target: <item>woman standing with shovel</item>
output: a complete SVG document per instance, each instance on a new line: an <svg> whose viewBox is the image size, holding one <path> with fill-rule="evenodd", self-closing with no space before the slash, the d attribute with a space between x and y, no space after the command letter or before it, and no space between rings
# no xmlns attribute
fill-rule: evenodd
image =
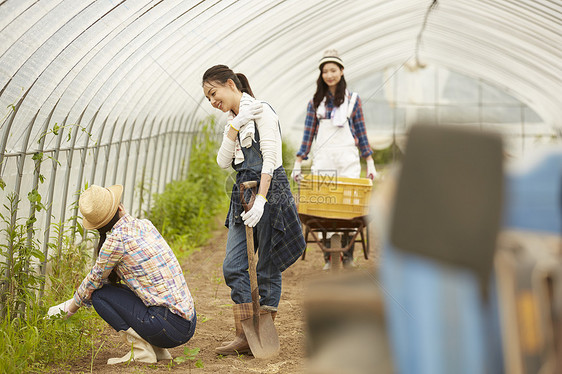
<svg viewBox="0 0 562 374"><path fill-rule="evenodd" d="M299 258L306 246L296 208L282 162L282 143L278 117L269 105L255 99L244 74L236 74L225 65L216 65L207 70L203 76L202 83L205 96L215 108L229 114L221 146L217 156L217 163L223 168L233 167L236 172L236 182L233 187L230 206L225 225L229 228L223 271L226 283L231 289L231 297L235 304L233 308L236 331L235 339L215 349L216 353L224 355L247 353L255 346L254 338L247 330L252 330L245 321L253 316L248 257L247 246L253 246L246 238L246 226L254 240L254 248L259 248L259 259L256 267L260 309L265 318L253 319L258 323L276 318L281 292L281 273ZM256 181L258 193L251 207L245 213L240 196L240 183ZM250 187L244 193L245 202L253 200ZM261 328L256 335L259 341Z"/></svg>

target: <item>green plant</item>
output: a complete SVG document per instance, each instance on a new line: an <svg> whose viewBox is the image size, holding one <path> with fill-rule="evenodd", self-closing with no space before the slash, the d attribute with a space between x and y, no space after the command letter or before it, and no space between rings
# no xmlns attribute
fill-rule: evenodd
<svg viewBox="0 0 562 374"><path fill-rule="evenodd" d="M83 227L78 223L76 227L61 222L53 224L53 236L48 246L51 255L49 259L52 265L48 277L50 284L49 292L46 296L47 299L51 299L55 302L71 295L85 275L85 271L90 263L92 242L93 238L83 240L76 242L72 239L78 229L82 236L84 233Z"/></svg>
<svg viewBox="0 0 562 374"><path fill-rule="evenodd" d="M59 161L38 151L33 155L35 182L27 196L31 210L28 217L18 216L19 196L14 192L7 194L7 202L4 206L5 212L0 213L0 310L0 373L19 373L44 371L52 363L67 362L77 357L87 354L95 336L100 329L100 321L93 310L85 310L68 319L46 317L47 307L71 296L75 287L82 278L88 259L84 229L79 225L64 223L53 224L55 239L51 238L46 246L49 251L49 259L41 250L41 243L37 240L36 213L46 209L37 186L46 180L40 173L41 163L46 159L50 159L60 165ZM40 143L49 132L58 135L62 127L55 124L53 128L43 133L39 140ZM75 240L78 231L83 239L77 244ZM0 188L4 189L7 185L0 179ZM51 271L47 271L46 265L53 265ZM68 140L72 136L69 131ZM49 274L45 278L42 274Z"/></svg>
<svg viewBox="0 0 562 374"><path fill-rule="evenodd" d="M174 181L167 184L163 193L154 195L153 205L149 214L150 219L168 241L179 257L183 257L195 248L201 245L210 237L211 223L219 211L224 210L228 200L223 188L226 173L216 165L215 160L218 144L209 130L209 124L202 129L194 141L193 148L190 155L190 167L185 180Z"/></svg>
<svg viewBox="0 0 562 374"><path fill-rule="evenodd" d="M374 150L373 157L374 161L376 165L386 165L396 161L400 161L403 155L403 153L396 143L394 141L390 146L384 149L380 150Z"/></svg>
<svg viewBox="0 0 562 374"><path fill-rule="evenodd" d="M218 288L223 282L223 278L222 275L217 272L219 271L215 271L211 279L212 283L216 284L215 285L215 292L214 297L216 300L217 296Z"/></svg>
<svg viewBox="0 0 562 374"><path fill-rule="evenodd" d="M28 299L25 317L14 319L9 316L0 320L0 373L15 373L36 372L44 369L53 363L63 363L87 354L92 344L93 337L101 331L99 319L93 310L85 310L66 320L54 317L45 318L46 308L39 305L34 300Z"/></svg>
<svg viewBox="0 0 562 374"><path fill-rule="evenodd" d="M9 221L12 211L8 208L17 206L14 194L9 196L10 206L5 206L9 214L1 215L5 228L2 229L8 241L0 247L3 253L11 246L13 255L10 261L6 258L2 264L6 274L10 273L10 280L3 279L3 283L6 287L2 296L3 315L0 319L0 373L18 373L41 370L53 362L65 362L87 353L96 333L100 328L100 321L93 310L86 310L66 320L58 318L46 318L46 305L53 305L70 296L81 279L88 260L85 240L81 245L76 245L70 238L71 228L61 223L53 224L55 237L62 236L63 240L58 246L52 239L49 245L53 267L47 278L49 286L42 299L38 299L38 286L46 280L37 274L36 267L29 265L43 260L43 255L39 250L39 244L36 240L29 241L28 234L31 229L29 218L22 224L23 218L17 219L14 225Z"/></svg>
<svg viewBox="0 0 562 374"><path fill-rule="evenodd" d="M292 172L293 167L296 156L297 151L296 150L292 145L285 141L283 141L282 144L282 164L284 167L288 179L291 180L290 176Z"/></svg>
<svg viewBox="0 0 562 374"><path fill-rule="evenodd" d="M143 211L142 207L146 199L145 196L149 195L150 189L153 183L146 180L146 168L142 169L141 177L140 181L136 184L135 189L135 194L139 196L139 203L138 208L136 214L139 218L147 213ZM134 210L134 207L131 207L132 211Z"/></svg>
<svg viewBox="0 0 562 374"><path fill-rule="evenodd" d="M180 364L186 361L190 362L189 363L189 371L191 374L192 363L197 357L198 353L199 355L200 348L196 347L194 348L184 347L184 352L182 356L177 357L173 360L176 364ZM203 368L204 367L203 363L201 359L198 359L195 363L195 367L199 368Z"/></svg>
<svg viewBox="0 0 562 374"><path fill-rule="evenodd" d="M3 271L0 280L0 317L11 319L24 316L28 300L34 298L33 293L39 289L41 278L30 264L35 258L42 262L43 254L39 249L39 244L34 238L33 224L35 220L34 215L24 222L22 217L17 218L17 208L19 201L15 192L7 195L8 205L3 205L8 214L0 214L0 221L4 224L0 231L3 235L5 241L0 242L0 258L4 259L0 263ZM30 200L32 204L34 196Z"/></svg>
<svg viewBox="0 0 562 374"><path fill-rule="evenodd" d="M87 131L87 128L78 124L72 124L60 126L56 122L52 128L48 129L41 134L37 142L41 144L42 139L49 134L54 134L52 135L58 136L60 131L66 129L76 129L86 134L88 138L93 137L91 133ZM72 137L72 131L68 131L67 137L66 141L69 142ZM58 160L53 160L58 163ZM97 144L95 141L93 145Z"/></svg>
<svg viewBox="0 0 562 374"><path fill-rule="evenodd" d="M103 347L104 346L104 342L101 343L97 350L95 348L94 341L92 338L91 343L91 349L92 355L91 353L90 368L90 372L93 373L93 364L95 359Z"/></svg>

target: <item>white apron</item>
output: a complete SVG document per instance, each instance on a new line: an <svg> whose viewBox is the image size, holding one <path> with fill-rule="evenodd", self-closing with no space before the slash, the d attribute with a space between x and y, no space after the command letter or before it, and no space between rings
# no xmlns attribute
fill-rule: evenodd
<svg viewBox="0 0 562 374"><path fill-rule="evenodd" d="M359 153L352 133L348 123L341 127L334 126L330 119L319 119L318 129L313 150L313 159L311 169L312 174L334 176L352 178L359 178L361 170ZM355 95L353 95L348 108L347 118L350 119L355 103Z"/></svg>

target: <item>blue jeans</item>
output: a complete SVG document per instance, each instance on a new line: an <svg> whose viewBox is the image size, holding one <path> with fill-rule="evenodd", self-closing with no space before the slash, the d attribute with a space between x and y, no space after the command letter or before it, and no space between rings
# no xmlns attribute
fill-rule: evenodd
<svg viewBox="0 0 562 374"><path fill-rule="evenodd" d="M236 304L252 302L249 280L245 225L238 219L234 220L232 210L229 219L229 229L226 248L226 255L223 264L223 272L226 284L231 288L231 298ZM268 205L266 203L263 215L253 232L255 249L259 247L259 258L256 269L260 299L260 305L277 308L280 300L282 279L281 272L273 263L270 256L272 229L270 222Z"/></svg>
<svg viewBox="0 0 562 374"><path fill-rule="evenodd" d="M172 312L164 306L153 306L147 307L139 297L131 290L125 286L105 285L92 293L92 303L97 313L117 331L126 330L132 328L144 339L154 346L165 348L171 348L186 343L194 334L196 323L196 316L190 321Z"/></svg>

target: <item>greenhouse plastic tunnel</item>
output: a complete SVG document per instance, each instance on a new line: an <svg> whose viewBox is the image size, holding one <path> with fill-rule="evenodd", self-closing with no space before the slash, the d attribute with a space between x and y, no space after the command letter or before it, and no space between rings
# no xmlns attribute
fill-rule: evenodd
<svg viewBox="0 0 562 374"><path fill-rule="evenodd" d="M87 185L124 184L123 202L137 215L150 207L152 194L162 192L168 182L184 177L190 166L189 155L203 122L211 116L217 116L215 133L222 132L224 116L208 104L201 88L202 72L215 64L225 64L248 77L256 96L270 103L279 115L284 139L296 148L300 145L307 103L314 92L319 60L324 50L335 47L346 64L345 72L348 86L361 94L368 134L373 147L382 149L394 144L401 145L409 127L420 120L490 129L505 134L507 152L516 157L525 157L539 144L560 142L562 123L562 4L556 0L521 1L517 0L432 0L371 0L192 1L180 0L148 1L106 0L88 1L58 0L1 0L0 5L0 167L2 205L7 205L10 193L20 199L10 220L36 215L33 225L46 256L53 222L64 222L77 216L76 195ZM38 195L45 209L35 212Z"/></svg>

